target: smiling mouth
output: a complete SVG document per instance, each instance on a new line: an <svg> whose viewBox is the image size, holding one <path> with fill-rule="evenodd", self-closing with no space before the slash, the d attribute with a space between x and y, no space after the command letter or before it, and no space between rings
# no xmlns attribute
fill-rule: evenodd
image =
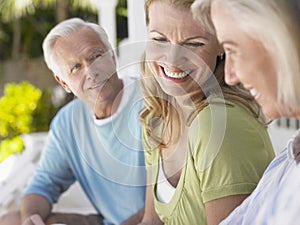
<svg viewBox="0 0 300 225"><path fill-rule="evenodd" d="M258 91L254 88L252 88L249 90L252 96L255 97L258 93Z"/></svg>
<svg viewBox="0 0 300 225"><path fill-rule="evenodd" d="M174 72L170 71L167 69L163 67L163 70L166 76L170 78L177 79L181 79L186 78L190 73L191 75L192 70L190 70L179 72Z"/></svg>
<svg viewBox="0 0 300 225"><path fill-rule="evenodd" d="M104 85L105 85L105 83L109 80L107 79L98 83L93 86L92 86L88 89L95 89Z"/></svg>
<svg viewBox="0 0 300 225"><path fill-rule="evenodd" d="M256 91L258 90L254 88L250 88L252 89L249 89L249 91L253 98L257 101L258 101L261 95L260 92Z"/></svg>

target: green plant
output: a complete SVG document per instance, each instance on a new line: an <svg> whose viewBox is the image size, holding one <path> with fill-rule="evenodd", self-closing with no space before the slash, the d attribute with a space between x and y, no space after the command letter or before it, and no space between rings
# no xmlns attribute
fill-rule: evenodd
<svg viewBox="0 0 300 225"><path fill-rule="evenodd" d="M51 93L48 91L43 91L35 87L28 82L24 81L19 84L8 83L5 86L4 96L0 100L0 140L2 140L0 144L0 162L2 161L12 154L20 152L23 150L24 146L23 142L20 136L25 133L43 131L48 131L50 123L58 108L53 105L51 99Z"/></svg>
<svg viewBox="0 0 300 225"><path fill-rule="evenodd" d="M52 119L55 115L59 108L59 106L54 106L53 102L52 101L52 96L50 91L48 90L43 90L41 95L37 103L37 105L35 109L32 114L32 119L30 128L30 132L34 132L47 131L49 130L49 126Z"/></svg>

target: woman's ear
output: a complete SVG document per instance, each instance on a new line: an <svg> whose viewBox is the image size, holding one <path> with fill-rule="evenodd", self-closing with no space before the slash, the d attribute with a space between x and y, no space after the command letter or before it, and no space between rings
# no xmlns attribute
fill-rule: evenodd
<svg viewBox="0 0 300 225"><path fill-rule="evenodd" d="M66 92L71 93L73 92L71 90L66 83L61 79L60 78L59 76L55 75L55 78L58 83L64 88Z"/></svg>
<svg viewBox="0 0 300 225"><path fill-rule="evenodd" d="M218 56L223 57L225 56L225 52L223 46L220 45L219 47L219 51Z"/></svg>
<svg viewBox="0 0 300 225"><path fill-rule="evenodd" d="M225 54L224 50L222 46L220 46L219 53L218 52L218 57L219 57L221 61L225 58Z"/></svg>

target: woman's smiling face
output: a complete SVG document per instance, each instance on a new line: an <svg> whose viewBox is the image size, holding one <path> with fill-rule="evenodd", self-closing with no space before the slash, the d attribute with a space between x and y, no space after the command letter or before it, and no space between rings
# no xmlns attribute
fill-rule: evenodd
<svg viewBox="0 0 300 225"><path fill-rule="evenodd" d="M235 19L226 9L222 4L222 1L216 1L212 3L211 13L212 19L217 32L217 36L224 49L226 54L225 69L225 81L230 85L234 85L241 82L247 90L249 90L255 99L262 107L264 113L269 119L274 119L280 116L280 111L277 105L277 79L276 66L270 52L266 50L262 43L241 29L237 24Z"/></svg>
<svg viewBox="0 0 300 225"><path fill-rule="evenodd" d="M195 21L189 8L177 7L165 1L154 1L149 7L148 16L149 14L149 23L147 28L148 32L148 43L146 53L146 59L150 62L150 68L161 87L167 94L174 96L180 96L189 95L194 92L200 90L202 84L211 76L211 72L215 70L217 58L221 51L216 38L205 31Z"/></svg>

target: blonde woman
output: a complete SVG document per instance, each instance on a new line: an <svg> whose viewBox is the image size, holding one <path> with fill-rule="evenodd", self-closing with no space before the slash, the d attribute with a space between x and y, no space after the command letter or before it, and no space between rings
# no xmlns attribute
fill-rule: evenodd
<svg viewBox="0 0 300 225"><path fill-rule="evenodd" d="M209 33L209 27L200 26L193 18L190 7L194 0L147 0L145 4L148 35L148 43L145 56L145 62L142 66L142 91L146 106L141 115L149 185L147 190L145 212L142 224L207 224L211 225L217 224L224 218L250 194L257 184L264 170L272 159L274 155L270 141L262 120L259 116L259 109L250 94L238 86L230 87L224 82L223 63L223 49L219 46L215 35Z"/></svg>

